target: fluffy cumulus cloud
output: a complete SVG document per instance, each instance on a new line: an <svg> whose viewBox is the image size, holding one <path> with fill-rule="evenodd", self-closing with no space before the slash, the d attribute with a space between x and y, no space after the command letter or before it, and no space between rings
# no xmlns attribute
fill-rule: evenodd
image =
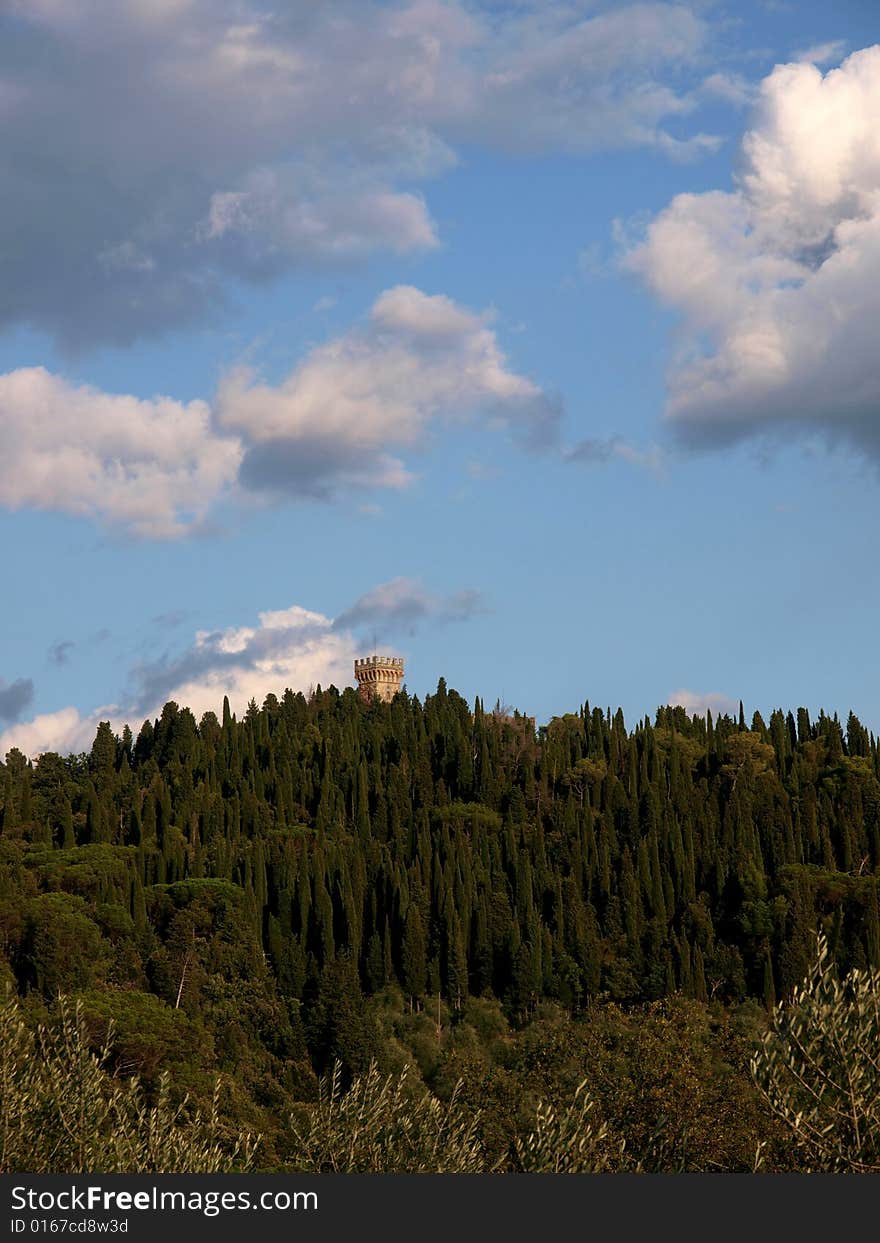
<svg viewBox="0 0 880 1243"><path fill-rule="evenodd" d="M260 613L255 625L198 631L186 648L158 660L133 666L129 689L117 704L105 705L85 714L72 705L10 726L0 734L0 758L16 747L31 757L44 751L75 752L90 748L99 721L108 719L118 732L128 723L136 732L144 718L155 718L169 699L191 709L198 719L206 711L219 712L226 695L234 712L241 713L252 698L260 704L269 692L280 694L287 688L306 693L317 685L344 687L353 681L353 661L362 647L356 632L367 627L384 637L412 633L421 623L445 624L464 620L485 608L478 592L465 590L445 596L429 592L419 581L400 578L378 586L334 618L297 606ZM29 704L16 702L16 717ZM0 682L0 710L4 687Z"/></svg>
<svg viewBox="0 0 880 1243"><path fill-rule="evenodd" d="M667 703L671 706L681 706L691 715L705 716L709 710L716 717L723 714L732 715L738 711L738 702L719 692L697 692L682 688L669 696Z"/></svg>
<svg viewBox="0 0 880 1243"><path fill-rule="evenodd" d="M260 703L269 691L281 692L287 687L305 691L319 683L344 686L351 681L355 646L354 636L334 627L331 618L295 605L287 609L262 612L256 626L197 632L193 643L180 655L133 669L135 689L128 715L155 715L169 698L190 709L198 716L208 710L217 710L225 694L238 712L254 697Z"/></svg>
<svg viewBox="0 0 880 1243"><path fill-rule="evenodd" d="M280 494L326 498L343 486L400 487L411 478L398 452L419 444L434 419L458 419L478 410L536 447L555 438L560 408L530 380L510 370L486 315L473 313L442 295L428 295L413 287L400 286L384 292L374 304L366 323L314 350L278 385L264 384L243 369L229 373L220 388L217 401L218 422L225 432L239 434L246 449L239 477L246 488Z"/></svg>
<svg viewBox="0 0 880 1243"><path fill-rule="evenodd" d="M162 396L148 400L100 392L88 386L75 386L41 368L24 368L0 376L0 504L13 509L27 506L101 518L140 536L170 537L192 529L204 520L207 510L235 480L242 450L237 440L215 436L211 429L209 407L201 401L184 404Z"/></svg>
<svg viewBox="0 0 880 1243"><path fill-rule="evenodd" d="M482 414L493 427L504 427L530 448L554 442L560 413L558 403L529 379L510 369L486 313L474 313L442 295L429 295L409 286L390 289L378 298L365 322L309 352L284 381L272 386L242 368L226 375L213 403L158 397L145 400L74 384L41 368L24 368L0 376L0 505L54 510L93 517L140 538L174 538L204 527L212 507L223 499L253 495L329 500L342 488L401 488L412 478L399 453L419 447L432 423Z"/></svg>
<svg viewBox="0 0 880 1243"><path fill-rule="evenodd" d="M42 714L29 721L14 725L0 734L0 756L4 757L15 748L30 758L47 751L56 751L62 754L77 753L88 749L93 741L98 722L110 715L99 712L83 717L75 707L69 706L54 712Z"/></svg>
<svg viewBox="0 0 880 1243"><path fill-rule="evenodd" d="M103 340L124 342L209 313L222 293L225 275L260 279L296 264L348 260L381 249L405 253L435 246L438 236L420 187L456 163L456 145L475 142L522 153L644 144L678 155L705 147L706 137L673 138L668 128L694 106L686 72L697 66L709 35L705 22L688 3L519 3L511 9L460 0L334 0L269 6L250 0L9 0L0 7L0 220L17 245L0 256L0 321L30 321L77 347Z"/></svg>
<svg viewBox="0 0 880 1243"><path fill-rule="evenodd" d="M814 62L779 65L762 84L753 125L743 139L740 170L733 190L680 195L651 223L644 242L629 252L628 262L685 321L685 338L671 371L668 415L673 427L691 445L715 445L761 434L780 440L809 433L851 445L880 464L880 361L876 341L880 310L880 45L853 53L838 67L823 74Z"/></svg>

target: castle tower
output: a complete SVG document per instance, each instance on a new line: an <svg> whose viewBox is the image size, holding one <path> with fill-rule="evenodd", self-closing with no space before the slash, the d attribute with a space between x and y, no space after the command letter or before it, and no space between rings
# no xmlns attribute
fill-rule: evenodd
<svg viewBox="0 0 880 1243"><path fill-rule="evenodd" d="M404 671L404 663L402 658L373 655L365 658L355 659L354 670L361 698L366 702L370 702L374 697L384 702L390 702L399 691Z"/></svg>

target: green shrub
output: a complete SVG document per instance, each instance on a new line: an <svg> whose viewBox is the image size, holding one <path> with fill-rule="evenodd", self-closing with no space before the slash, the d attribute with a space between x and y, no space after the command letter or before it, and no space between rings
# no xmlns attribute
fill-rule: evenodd
<svg viewBox="0 0 880 1243"><path fill-rule="evenodd" d="M807 978L793 993L790 1002L774 1007L771 1025L751 1063L752 1073L774 1113L785 1123L811 1170L829 1172L880 1172L880 970L853 970L841 980L836 974L824 936L818 936L815 960Z"/></svg>
<svg viewBox="0 0 880 1243"><path fill-rule="evenodd" d="M303 1109L301 1118L292 1122L298 1151L292 1165L303 1172L400 1173L485 1173L488 1165L478 1137L479 1114L468 1115L462 1107L457 1086L446 1105L425 1091L410 1090L407 1066L398 1075L382 1076L374 1062L365 1074L355 1079L348 1091L343 1090L341 1065L337 1062L331 1075L322 1081L319 1102Z"/></svg>
<svg viewBox="0 0 880 1243"><path fill-rule="evenodd" d="M561 1111L543 1102L537 1104L535 1129L524 1138L516 1138L515 1145L519 1166L524 1173L594 1173L607 1172L617 1167L623 1154L623 1144L612 1142L607 1124L594 1118L595 1102L584 1080L577 1088L573 1102Z"/></svg>
<svg viewBox="0 0 880 1243"><path fill-rule="evenodd" d="M82 1006L59 998L57 1020L31 1031L24 1022L19 1003L10 995L0 1007L0 1172L59 1173L217 1173L248 1170L253 1162L257 1142L251 1135L225 1137L219 1120L219 1084L207 1116L188 1103L172 1104L169 1076L160 1076L155 1101L149 1102L137 1078L122 1083L106 1073L113 1027L108 1035L108 1045L97 1054L90 1050Z"/></svg>

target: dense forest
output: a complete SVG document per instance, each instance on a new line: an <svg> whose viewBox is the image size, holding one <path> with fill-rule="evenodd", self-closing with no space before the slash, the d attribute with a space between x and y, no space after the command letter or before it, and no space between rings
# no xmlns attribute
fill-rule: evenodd
<svg viewBox="0 0 880 1243"><path fill-rule="evenodd" d="M353 690L271 696L237 720L227 706L198 720L173 702L135 736L100 725L90 754L29 760L14 750L0 767L0 971L34 1025L50 1015L59 993L76 997L98 1044L112 1023L112 1071L150 1085L171 1069L176 1088L204 1101L221 1075L229 1124L262 1132L265 1168L285 1165L285 1120L338 1062L346 1076L413 1065L431 1091L447 1098L454 1082L485 1109L483 1142L497 1156L514 1143L525 1102L572 1090L587 1071L602 1105L628 1134L683 1168L749 1168L757 1136L772 1147L779 1139L760 1107L744 1068L768 1010L806 975L819 928L843 970L880 965L880 745L857 719L774 712L770 718L690 717L681 707L663 707L628 731L622 714L585 706L536 730L529 716L467 702L441 681L434 696L365 705ZM676 1138L656 1140L660 1123L676 1116Z"/></svg>

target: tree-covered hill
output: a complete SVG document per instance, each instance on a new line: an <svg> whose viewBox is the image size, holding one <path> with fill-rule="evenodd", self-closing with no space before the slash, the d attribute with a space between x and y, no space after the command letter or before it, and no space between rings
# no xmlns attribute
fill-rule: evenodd
<svg viewBox="0 0 880 1243"><path fill-rule="evenodd" d="M752 997L765 1005L786 994L808 970L816 928L822 926L843 969L880 963L880 747L858 720L776 712L768 719L695 718L668 706L628 731L621 715L586 706L535 731L531 718L470 705L441 681L435 695L365 706L353 690L270 696L238 721L225 705L221 720L167 703L160 719L118 739L103 723L87 756L43 755L34 765L14 750L0 766L0 942L7 977L36 1019L59 993L76 994L97 1035L114 1019L114 1070L150 1079L171 1066L181 1086L204 1098L218 1069L228 1072L236 1115L260 1123L314 1092L315 1077L339 1059L353 1073L389 1056L395 1038L369 998L400 992L414 1024L452 1031L460 1020L490 1013L514 1031L552 1004L575 1018L600 1001L631 1008L676 995L728 1009Z"/></svg>

